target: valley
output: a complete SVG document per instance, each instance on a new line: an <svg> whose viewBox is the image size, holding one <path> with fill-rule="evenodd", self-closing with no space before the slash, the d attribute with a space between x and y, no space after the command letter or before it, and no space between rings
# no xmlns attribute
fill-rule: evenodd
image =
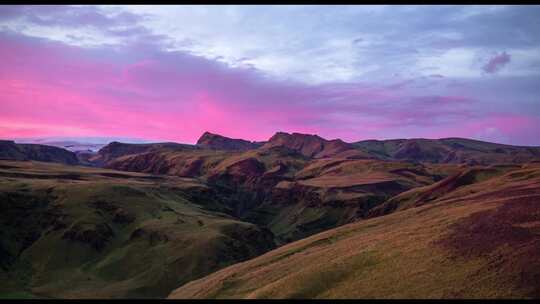
<svg viewBox="0 0 540 304"><path fill-rule="evenodd" d="M384 298L538 297L540 268L535 256L540 250L538 227L540 184L540 148L511 146L464 139L363 141L354 143L325 139L315 135L278 132L266 142L252 142L205 132L195 145L173 143L133 144L112 142L96 152L80 153L49 146L0 141L0 202L3 212L1 216L0 275L4 283L0 288L0 297L81 298Z"/></svg>

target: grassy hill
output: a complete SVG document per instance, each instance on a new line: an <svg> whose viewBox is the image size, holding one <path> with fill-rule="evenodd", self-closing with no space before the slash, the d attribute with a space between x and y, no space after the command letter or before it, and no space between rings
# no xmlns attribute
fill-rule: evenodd
<svg viewBox="0 0 540 304"><path fill-rule="evenodd" d="M241 221L230 215L230 209L220 203L210 189L196 179L158 176L47 163L0 161L0 226L0 276L3 282L10 282L0 286L0 297L38 296L43 297L80 298L164 297L177 286L231 264L260 254L274 247L273 234L252 224Z"/></svg>
<svg viewBox="0 0 540 304"><path fill-rule="evenodd" d="M467 184L448 191L436 193L418 206L391 213L391 214L338 227L283 246L254 259L231 266L182 286L171 293L170 298L536 298L540 297L540 205L540 164L530 164L486 178L478 178Z"/></svg>

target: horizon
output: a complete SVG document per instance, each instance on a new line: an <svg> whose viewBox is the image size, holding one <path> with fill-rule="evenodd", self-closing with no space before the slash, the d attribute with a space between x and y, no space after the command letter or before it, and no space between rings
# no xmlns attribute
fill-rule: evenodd
<svg viewBox="0 0 540 304"><path fill-rule="evenodd" d="M10 140L20 144L42 144L47 145L52 143L71 142L86 145L107 145L113 142L116 142L130 144L146 144L165 143L167 142L172 143L192 145L196 145L198 140L206 133L216 135L235 140L246 140L252 142L268 142L271 137L265 140L259 141L253 141L242 138L234 138L221 134L204 131L195 142L191 143L167 140L151 140L134 138L120 137L53 137L31 138L20 138L16 139L12 138L0 138L0 140ZM324 140L341 140L346 143L352 144L367 141L381 141L404 140L434 140L457 139L480 141L503 145L508 145L500 142L480 140L472 138L458 137L426 138L422 137L400 138L396 138L378 139L372 138L350 141L346 141L340 138L330 138L320 137ZM291 135L295 134L315 136L319 134L313 134L282 131L276 131L274 135L278 133L286 133ZM534 147L540 147L535 145L510 145L511 146Z"/></svg>
<svg viewBox="0 0 540 304"><path fill-rule="evenodd" d="M138 142L172 142L192 144L206 131L227 137L264 142L281 129L288 133L316 134L326 139L340 139L349 143L368 140L463 138L516 146L540 146L540 85L540 26L540 6L499 5L479 6L393 6L377 5L355 6L190 6L74 5L44 6L2 5L0 11L1 74L2 110L0 114L0 138L12 140L41 140L47 138L125 139Z"/></svg>

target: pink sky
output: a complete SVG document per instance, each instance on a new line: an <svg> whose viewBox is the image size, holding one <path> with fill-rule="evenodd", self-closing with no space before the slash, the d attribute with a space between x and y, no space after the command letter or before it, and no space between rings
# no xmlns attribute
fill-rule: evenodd
<svg viewBox="0 0 540 304"><path fill-rule="evenodd" d="M80 137L96 136L111 137L125 137L194 143L205 130L231 137L252 140L266 140L278 131L318 134L326 138L339 138L350 142L365 139L425 137L429 138L452 137L467 137L515 144L538 145L539 122L538 116L486 107L490 96L480 96L458 86L450 87L451 80L444 76L404 79L393 83L343 82L331 82L323 84L310 84L271 77L257 69L232 67L227 64L182 52L167 52L157 45L136 43L123 47L106 46L91 48L76 47L46 39L32 38L19 34L0 32L0 104L0 139L59 136Z"/></svg>

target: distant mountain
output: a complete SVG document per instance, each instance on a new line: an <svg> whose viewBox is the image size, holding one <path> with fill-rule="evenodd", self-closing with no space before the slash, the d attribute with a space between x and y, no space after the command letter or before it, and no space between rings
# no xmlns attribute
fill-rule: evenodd
<svg viewBox="0 0 540 304"><path fill-rule="evenodd" d="M361 158L369 158L369 155L358 151L354 146L339 139L327 140L316 135L309 135L309 134L277 132L260 149L268 149L279 146L285 147L298 152L307 157L312 158L337 157L345 157L353 155L353 156Z"/></svg>
<svg viewBox="0 0 540 304"><path fill-rule="evenodd" d="M107 144L86 143L82 143L74 141L53 141L49 142L47 141L39 144L46 145L59 147L74 152L96 152L100 149L106 145Z"/></svg>
<svg viewBox="0 0 540 304"><path fill-rule="evenodd" d="M531 147L515 146L485 142L481 141L461 138L445 138L441 139L406 139L384 140L366 140L353 143L354 146L367 153L384 160L400 160L418 162L445 163L492 164L497 163L522 163L537 159L540 159L540 147Z"/></svg>
<svg viewBox="0 0 540 304"><path fill-rule="evenodd" d="M117 158L127 155L139 154L144 153L155 151L167 151L172 150L177 151L198 149L198 147L192 145L168 142L162 143L129 144L127 143L111 142L99 150L95 157L90 158L90 160L98 165L105 165L110 161Z"/></svg>
<svg viewBox="0 0 540 304"><path fill-rule="evenodd" d="M46 145L59 147L74 152L87 152L89 153L96 152L109 143L114 141L119 142L143 144L146 143L151 143L147 140L135 138L113 137L41 137L39 138L16 138L12 140L17 143Z"/></svg>
<svg viewBox="0 0 540 304"><path fill-rule="evenodd" d="M184 284L172 297L282 297L373 297L421 297L485 295L489 297L532 294L537 249L537 208L534 204L539 192L539 147L518 147L457 138L439 139L405 139L349 143L308 134L278 132L265 143L256 143L205 132L196 145L173 143L124 143L113 141L96 152L77 151L78 164L102 168L86 168L36 162L0 161L0 203L5 215L0 217L0 281L13 282L16 286L0 290L19 290L52 297L162 297ZM0 158L71 163L59 156L75 154L62 148L1 141ZM197 281L188 282L234 263L262 254L276 246L283 246L268 254ZM498 281L500 260L504 262L505 281ZM70 281L70 289L54 280L60 275ZM413 286L398 278L403 274L417 281ZM478 211L487 212L488 222L472 215ZM486 252L490 260L483 264L478 259ZM517 289L497 289L505 282ZM491 244L497 244L497 250L489 252ZM492 214L489 208L499 206ZM472 251L483 254L469 256Z"/></svg>
<svg viewBox="0 0 540 304"><path fill-rule="evenodd" d="M197 140L197 146L204 148L220 150L244 150L255 149L261 146L261 143L247 141L242 139L235 139L208 132L206 132Z"/></svg>
<svg viewBox="0 0 540 304"><path fill-rule="evenodd" d="M55 162L73 165L78 164L78 160L76 154L70 151L60 148L52 146L33 144L17 144L13 141L0 140L0 159L7 160L30 160L48 162Z"/></svg>

